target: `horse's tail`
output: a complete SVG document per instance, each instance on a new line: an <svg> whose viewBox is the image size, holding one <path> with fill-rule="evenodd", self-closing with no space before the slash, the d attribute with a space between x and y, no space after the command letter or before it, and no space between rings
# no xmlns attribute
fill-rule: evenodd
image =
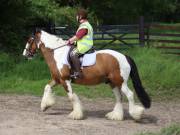
<svg viewBox="0 0 180 135"><path fill-rule="evenodd" d="M126 57L126 58L128 62L129 63L131 68L130 74L131 80L132 78L133 85L137 94L138 97L141 102L145 108L150 108L151 104L151 100L150 98L144 89L141 82L138 71L137 67L134 61L131 57L127 56Z"/></svg>

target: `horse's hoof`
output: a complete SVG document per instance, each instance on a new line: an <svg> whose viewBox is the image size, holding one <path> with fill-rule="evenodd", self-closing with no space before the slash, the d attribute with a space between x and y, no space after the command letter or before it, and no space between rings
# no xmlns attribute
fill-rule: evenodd
<svg viewBox="0 0 180 135"><path fill-rule="evenodd" d="M45 111L53 105L55 104L55 98L52 96L51 96L47 98L43 98L41 104L41 110L44 112Z"/></svg>
<svg viewBox="0 0 180 135"><path fill-rule="evenodd" d="M123 119L123 114L119 112L112 111L112 112L107 113L105 117L108 119L113 120L118 120L122 121Z"/></svg>
<svg viewBox="0 0 180 135"><path fill-rule="evenodd" d="M46 106L46 107L41 108L41 112L42 111L44 112L50 108L50 106Z"/></svg>
<svg viewBox="0 0 180 135"><path fill-rule="evenodd" d="M136 120L140 120L144 111L144 108L138 105L135 105L129 112L133 119Z"/></svg>
<svg viewBox="0 0 180 135"><path fill-rule="evenodd" d="M67 116L70 118L76 120L81 120L85 117L84 116L82 111L73 111Z"/></svg>

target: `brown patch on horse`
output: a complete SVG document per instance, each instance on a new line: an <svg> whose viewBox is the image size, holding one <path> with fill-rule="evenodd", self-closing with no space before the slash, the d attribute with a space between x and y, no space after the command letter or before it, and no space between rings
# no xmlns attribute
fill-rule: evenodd
<svg viewBox="0 0 180 135"><path fill-rule="evenodd" d="M82 71L83 73L83 78L81 79L77 79L72 81L77 84L90 85L94 85L98 84L102 82L106 82L107 80L109 81L111 86L114 87L116 86L121 87L122 83L123 83L123 79L120 75L120 69L119 64L116 58L113 56L109 54L105 53L100 53L102 54L97 54L96 60L96 64L92 66L87 67L83 67ZM62 77L64 76L63 80L64 79L69 78L66 76L70 75L70 68L69 70L68 66L64 66L62 70L61 71Z"/></svg>
<svg viewBox="0 0 180 135"><path fill-rule="evenodd" d="M63 65L63 67L60 71L61 75L61 79L66 80L70 80L70 69L68 65Z"/></svg>
<svg viewBox="0 0 180 135"><path fill-rule="evenodd" d="M54 53L52 49L49 49L44 46L44 44L42 44L40 48L42 53L44 57L46 62L48 65L51 75L52 78L54 78L52 79L56 81L56 83L60 83L60 75L54 58Z"/></svg>

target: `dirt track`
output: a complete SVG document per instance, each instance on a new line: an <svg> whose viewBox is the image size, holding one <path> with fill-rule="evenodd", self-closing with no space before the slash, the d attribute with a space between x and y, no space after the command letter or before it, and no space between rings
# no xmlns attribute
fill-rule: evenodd
<svg viewBox="0 0 180 135"><path fill-rule="evenodd" d="M71 110L71 105L67 98L63 97L57 97L57 104L44 113L40 111L40 102L41 98L39 97L30 96L0 95L0 135L95 135L133 135L138 132L147 131L156 131L163 127L176 122L180 123L180 103L153 103L152 108L146 111L141 121L142 122L134 122L128 114L127 111L127 104L124 104L125 114L125 121L116 121L106 120L104 115L108 112L113 108L114 102L110 99L103 100L98 99L93 101L88 99L82 98L82 102L86 110L87 118L84 120L72 120L67 117Z"/></svg>

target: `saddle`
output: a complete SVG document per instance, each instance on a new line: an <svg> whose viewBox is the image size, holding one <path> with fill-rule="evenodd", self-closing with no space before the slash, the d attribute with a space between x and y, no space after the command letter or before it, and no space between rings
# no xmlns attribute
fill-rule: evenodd
<svg viewBox="0 0 180 135"><path fill-rule="evenodd" d="M84 54L79 55L79 56L81 67L94 65L96 60L96 57L93 56L96 56L95 52L95 48L93 47ZM76 47L74 46L72 46L69 50L67 57L67 60L70 66L71 68L72 66L71 70L72 68L73 70L73 66L70 55L71 51ZM92 56L94 57L91 57Z"/></svg>

